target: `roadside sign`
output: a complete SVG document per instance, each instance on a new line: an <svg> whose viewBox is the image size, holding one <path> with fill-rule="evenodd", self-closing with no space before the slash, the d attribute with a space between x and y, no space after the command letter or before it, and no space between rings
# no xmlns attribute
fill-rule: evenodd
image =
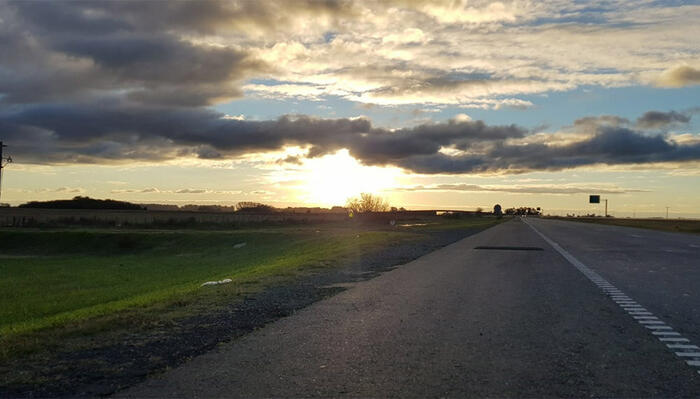
<svg viewBox="0 0 700 399"><path fill-rule="evenodd" d="M600 203L600 195L590 195L589 198L589 203Z"/></svg>

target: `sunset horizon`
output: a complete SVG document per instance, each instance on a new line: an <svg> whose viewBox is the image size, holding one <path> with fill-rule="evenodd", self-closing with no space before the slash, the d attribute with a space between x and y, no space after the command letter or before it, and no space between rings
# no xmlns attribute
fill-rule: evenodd
<svg viewBox="0 0 700 399"><path fill-rule="evenodd" d="M0 202L16 206L26 202L85 196L141 203L234 205L245 200L283 208L344 206L348 199L366 191L386 199L393 207L467 210L534 206L551 215L604 213L601 206L588 203L588 195L597 194L609 199L609 214L619 217L663 217L700 218L700 62L698 5L655 2L568 4L517 2L167 2L7 2L0 4L0 37L4 42L0 70L0 138L14 162L4 166Z"/></svg>
<svg viewBox="0 0 700 399"><path fill-rule="evenodd" d="M700 9L700 1L637 0L0 0L0 365L0 398L114 397L119 398L347 398L697 397L700 390Z"/></svg>

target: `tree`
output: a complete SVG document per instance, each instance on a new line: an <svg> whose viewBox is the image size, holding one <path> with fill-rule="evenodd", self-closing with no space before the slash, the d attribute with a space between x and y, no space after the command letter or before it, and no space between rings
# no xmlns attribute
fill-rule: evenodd
<svg viewBox="0 0 700 399"><path fill-rule="evenodd" d="M500 204L496 204L493 211L494 215L495 215L500 218L503 214L501 205Z"/></svg>
<svg viewBox="0 0 700 399"><path fill-rule="evenodd" d="M70 200L32 201L18 206L22 208L59 209L98 209L121 210L146 210L143 206L127 202L108 199L104 200L91 198L86 196L77 196Z"/></svg>
<svg viewBox="0 0 700 399"><path fill-rule="evenodd" d="M275 211L275 208L271 206L265 204L253 202L239 202L236 206L236 212L245 213L270 213Z"/></svg>
<svg viewBox="0 0 700 399"><path fill-rule="evenodd" d="M353 213L382 212L387 212L390 208L389 203L380 197L369 193L361 193L359 198L352 198L348 199L346 207Z"/></svg>

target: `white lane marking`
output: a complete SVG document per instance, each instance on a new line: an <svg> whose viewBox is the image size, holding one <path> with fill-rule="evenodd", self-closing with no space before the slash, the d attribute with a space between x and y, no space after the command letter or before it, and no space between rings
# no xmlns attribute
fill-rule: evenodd
<svg viewBox="0 0 700 399"><path fill-rule="evenodd" d="M612 298L625 298L630 300L624 301L614 301L630 315L635 318L638 323L645 326L654 336L664 343L691 343L687 338L682 337L680 333L676 332L662 321L655 317L646 319L636 319L640 316L654 316L640 305L633 301L629 297L606 280L599 274L591 269L581 262L555 242L550 239L528 222L522 220L550 245L555 250L590 280L603 290L606 294ZM689 355L690 352L679 352L673 351L678 357L684 360L690 366L696 367L700 368L700 360L685 360L684 357L689 357L700 358L700 352L693 352ZM671 344L665 344L670 348ZM685 345L690 347L695 345ZM700 369L696 371L700 374Z"/></svg>
<svg viewBox="0 0 700 399"><path fill-rule="evenodd" d="M700 347L693 345L673 344L667 344L668 347L674 349L696 349L700 350Z"/></svg>
<svg viewBox="0 0 700 399"><path fill-rule="evenodd" d="M688 245L691 247L696 248L700 248L700 245L690 244Z"/></svg>
<svg viewBox="0 0 700 399"><path fill-rule="evenodd" d="M661 341L666 342L690 342L688 339L684 338L659 338Z"/></svg>
<svg viewBox="0 0 700 399"><path fill-rule="evenodd" d="M637 238L643 238L643 236L635 234L631 234L630 237Z"/></svg>

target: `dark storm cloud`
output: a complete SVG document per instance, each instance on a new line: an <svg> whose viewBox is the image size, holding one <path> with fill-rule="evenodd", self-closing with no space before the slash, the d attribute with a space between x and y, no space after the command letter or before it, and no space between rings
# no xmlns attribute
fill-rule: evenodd
<svg viewBox="0 0 700 399"><path fill-rule="evenodd" d="M94 103L17 106L0 112L0 136L13 147L13 155L24 162L49 163L104 163L137 160L159 161L186 156L195 156L205 159L222 159L252 152L276 151L292 145L310 148L305 157L316 157L346 148L351 155L365 164L397 166L413 172L432 174L453 174L483 172L523 172L533 170L557 170L597 164L640 164L654 162L679 162L700 160L700 144L678 144L663 135L652 135L622 127L601 126L596 133L585 138L562 145L526 143L529 133L524 129L513 125L491 126L479 121L456 120L395 130L373 127L368 119L321 119L300 115L285 116L276 120L250 121L231 119L209 109L136 105L113 98ZM443 153L444 147L457 151L457 155ZM290 159L286 162L300 162L299 158Z"/></svg>
<svg viewBox="0 0 700 399"><path fill-rule="evenodd" d="M690 121L691 117L688 115L674 111L667 112L653 111L648 111L636 120L636 126L643 129L661 129L680 124L686 124Z"/></svg>
<svg viewBox="0 0 700 399"><path fill-rule="evenodd" d="M21 0L10 2L28 22L49 32L62 31L93 34L100 34L118 31L138 29L146 31L159 31L177 29L182 31L206 34L218 32L235 32L245 27L254 25L261 29L272 31L295 16L300 15L308 17L319 16L340 17L354 15L353 5L351 1L339 0L299 0L291 2L286 0L270 0L265 2L216 0L200 1L196 0L144 1L88 1L50 2ZM113 15L120 15L116 20Z"/></svg>
<svg viewBox="0 0 700 399"><path fill-rule="evenodd" d="M561 146L551 146L543 144L514 145L500 142L483 153L475 155L449 156L442 154L406 158L397 163L401 167L420 173L437 173L508 172L518 173L534 170L557 170L601 164L611 165L626 164L639 164L659 162L680 162L700 160L700 144L681 145L669 140L663 135L650 136L624 128L603 128L596 134L584 140Z"/></svg>
<svg viewBox="0 0 700 399"><path fill-rule="evenodd" d="M40 2L25 1L0 4L0 39L3 44L0 54L0 83L1 100L4 104L37 102L60 99L64 102L118 93L136 103L202 106L223 99L238 97L242 94L237 83L250 76L271 69L265 63L252 57L247 50L241 48L195 43L185 39L187 30L191 28L181 14L192 8L192 20L206 25L208 10L222 5L214 2Z"/></svg>
<svg viewBox="0 0 700 399"><path fill-rule="evenodd" d="M526 130L513 126L488 126L481 122L451 122L440 124L424 125L397 131L373 128L367 119L318 119L305 116L287 116L271 121L247 121L228 119L223 115L207 109L135 105L109 99L95 103L73 104L47 104L17 107L13 110L0 112L0 132L7 142L13 142L16 151L35 161L51 162L112 160L123 159L160 159L193 154L208 159L240 154L245 152L278 150L287 145L310 146L309 156L318 156L346 148L356 157L368 163L381 164L411 156L436 153L441 147L469 148L477 142L493 142L506 139L524 137ZM38 141L43 147L35 146Z"/></svg>

